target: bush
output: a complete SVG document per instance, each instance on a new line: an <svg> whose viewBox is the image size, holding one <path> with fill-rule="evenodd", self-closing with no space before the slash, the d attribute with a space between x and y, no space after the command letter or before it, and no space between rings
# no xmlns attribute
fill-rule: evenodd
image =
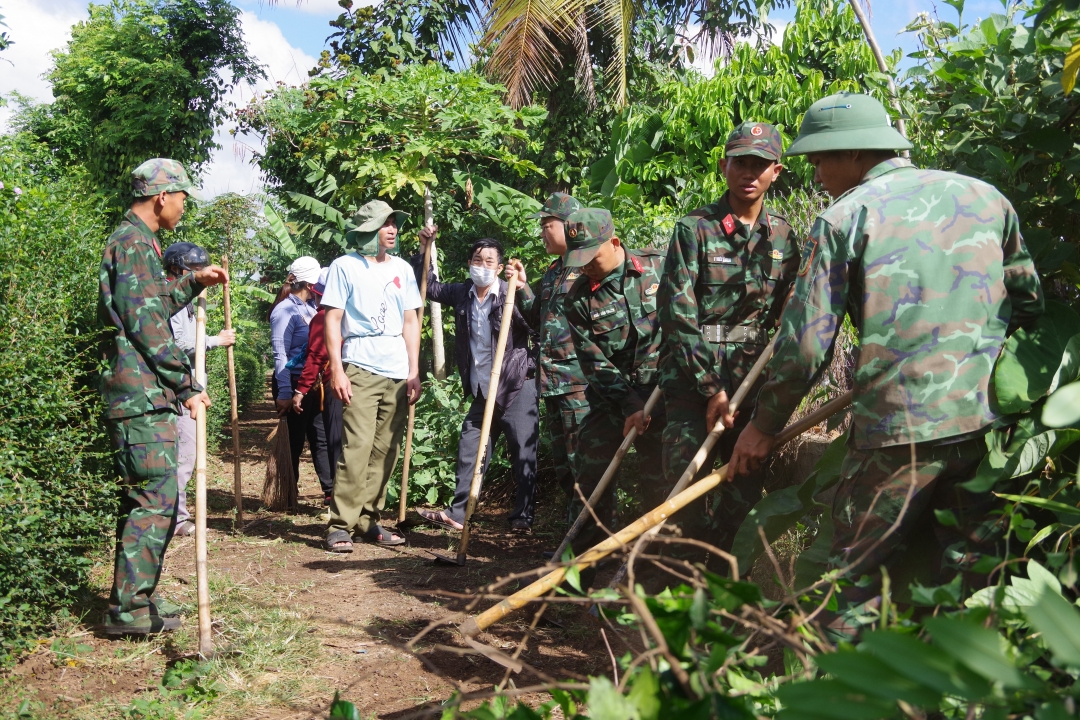
<svg viewBox="0 0 1080 720"><path fill-rule="evenodd" d="M0 665L8 665L25 644L24 638L45 630L55 612L87 593L88 550L100 548L113 521L115 490L108 440L99 425L100 401L91 381L96 342L97 270L108 230L100 203L89 198L85 176L75 170L60 174L43 148L22 136L0 136L0 306L0 336L8 339L0 359L0 406L0 628Z"/></svg>

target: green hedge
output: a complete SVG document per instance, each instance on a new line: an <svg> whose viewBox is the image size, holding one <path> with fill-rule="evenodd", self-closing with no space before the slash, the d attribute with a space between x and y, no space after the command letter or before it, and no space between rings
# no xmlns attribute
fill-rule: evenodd
<svg viewBox="0 0 1080 720"><path fill-rule="evenodd" d="M102 206L89 195L84 177L57 169L43 148L19 136L0 137L0 304L0 335L5 341L0 363L0 599L0 666L11 663L29 637L46 629L58 610L69 606L87 592L88 551L102 546L113 521L115 490L107 439L99 426L100 403L90 381L97 355L96 335L97 269L107 230Z"/></svg>

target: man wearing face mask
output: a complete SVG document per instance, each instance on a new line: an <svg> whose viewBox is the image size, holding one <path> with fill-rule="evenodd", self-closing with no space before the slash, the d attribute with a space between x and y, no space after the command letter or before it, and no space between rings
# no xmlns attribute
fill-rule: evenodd
<svg viewBox="0 0 1080 720"><path fill-rule="evenodd" d="M456 493L451 507L440 511L419 511L420 516L429 523L455 530L461 530L467 505L497 342L501 326L507 285L497 277L504 271L503 247L493 239L485 238L475 242L470 250L469 281L460 283L441 283L429 269L428 282L428 299L454 308L456 325L455 354L465 393L474 399L463 422L456 469ZM530 345L532 331L515 307L505 352L485 459L485 473L492 449L500 433L505 434L517 487L514 509L508 519L513 532L530 533L535 510L536 462L539 423L534 354ZM436 235L434 229L420 232L421 252ZM422 254L417 254L410 259L419 280L422 270Z"/></svg>

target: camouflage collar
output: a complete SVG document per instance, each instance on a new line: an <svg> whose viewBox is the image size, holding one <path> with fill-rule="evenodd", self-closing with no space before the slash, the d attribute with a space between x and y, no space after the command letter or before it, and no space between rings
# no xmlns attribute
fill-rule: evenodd
<svg viewBox="0 0 1080 720"><path fill-rule="evenodd" d="M152 247L157 255L161 258L162 252L156 236L133 210L129 209L124 213L124 219L130 223L138 232L142 242Z"/></svg>
<svg viewBox="0 0 1080 720"><path fill-rule="evenodd" d="M741 221L735 216L728 200L729 195L729 191L725 191L723 195L715 205L717 209L717 215L721 216L721 221L724 226L724 230L729 236L733 235ZM755 226L760 226L765 229L766 236L768 235L770 226L768 209L764 203ZM733 225L729 231L728 224L724 222L730 216ZM748 232L748 237L753 233Z"/></svg>
<svg viewBox="0 0 1080 720"><path fill-rule="evenodd" d="M862 184L875 178L893 171L904 168L912 167L912 163L909 159L901 157L897 157L882 162L870 169L862 179Z"/></svg>

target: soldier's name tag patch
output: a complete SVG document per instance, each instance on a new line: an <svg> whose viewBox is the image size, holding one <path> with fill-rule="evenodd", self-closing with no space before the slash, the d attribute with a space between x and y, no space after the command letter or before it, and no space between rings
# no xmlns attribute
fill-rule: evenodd
<svg viewBox="0 0 1080 720"><path fill-rule="evenodd" d="M618 306L613 304L597 310L593 310L590 315L591 319L595 321L614 314L618 311Z"/></svg>
<svg viewBox="0 0 1080 720"><path fill-rule="evenodd" d="M653 283L651 286L644 290L644 294L651 297L655 295L658 289L658 283Z"/></svg>
<svg viewBox="0 0 1080 720"><path fill-rule="evenodd" d="M805 275L809 270L816 252L818 240L812 236L807 239L802 251L802 263L799 270L799 275Z"/></svg>
<svg viewBox="0 0 1080 720"><path fill-rule="evenodd" d="M710 256L707 260L711 263L728 264L730 265L735 264L735 258L721 255L716 255L714 256Z"/></svg>
<svg viewBox="0 0 1080 720"><path fill-rule="evenodd" d="M782 251L773 249L770 253L770 257L774 260L783 260L783 255Z"/></svg>

